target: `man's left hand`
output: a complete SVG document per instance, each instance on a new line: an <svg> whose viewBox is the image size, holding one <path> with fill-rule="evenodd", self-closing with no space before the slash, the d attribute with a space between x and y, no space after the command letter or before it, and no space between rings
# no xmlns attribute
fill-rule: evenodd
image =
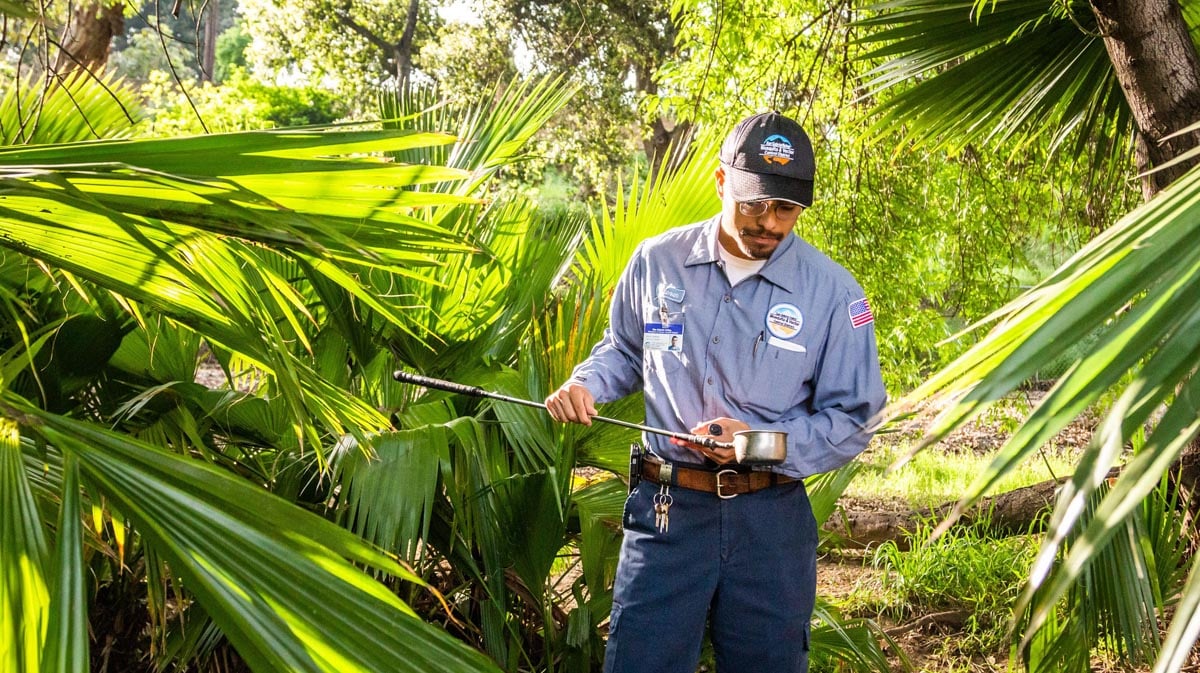
<svg viewBox="0 0 1200 673"><path fill-rule="evenodd" d="M702 422L690 429L689 433L702 437L710 437L716 441L724 443L732 443L734 432L751 429L745 422L726 417L722 417ZM726 465L736 461L733 447L723 448L709 448L697 443L671 438L671 443L691 449L711 459L719 465Z"/></svg>

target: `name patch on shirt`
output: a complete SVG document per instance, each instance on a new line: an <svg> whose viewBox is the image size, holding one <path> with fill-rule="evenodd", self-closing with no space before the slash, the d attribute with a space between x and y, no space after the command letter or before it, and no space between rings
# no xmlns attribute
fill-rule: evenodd
<svg viewBox="0 0 1200 673"><path fill-rule="evenodd" d="M791 339L801 330L803 323L803 317L799 308L793 304L787 303L780 303L771 307L766 318L766 327L771 335L780 339Z"/></svg>
<svg viewBox="0 0 1200 673"><path fill-rule="evenodd" d="M685 296L685 290L672 285L668 285L662 290L661 295L662 298L675 303L682 303Z"/></svg>
<svg viewBox="0 0 1200 673"><path fill-rule="evenodd" d="M684 328L683 324L655 323L646 323L643 338L643 351L649 351L656 350L678 352L682 350L683 344Z"/></svg>

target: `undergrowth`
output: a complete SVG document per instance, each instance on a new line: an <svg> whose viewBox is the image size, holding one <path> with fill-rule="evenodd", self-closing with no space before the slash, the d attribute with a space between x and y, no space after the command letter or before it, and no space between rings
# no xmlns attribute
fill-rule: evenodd
<svg viewBox="0 0 1200 673"><path fill-rule="evenodd" d="M1037 548L1036 541L1029 536L995 537L987 521L955 527L934 540L928 540L938 521L928 520L906 535L908 550L892 541L881 544L869 561L878 572L868 579L862 579L845 599L843 608L847 613L884 619L903 629L912 620L922 616L940 614L957 628L957 637L943 641L941 655L952 659L984 656L1007 649L1009 624L1013 605L1026 579Z"/></svg>

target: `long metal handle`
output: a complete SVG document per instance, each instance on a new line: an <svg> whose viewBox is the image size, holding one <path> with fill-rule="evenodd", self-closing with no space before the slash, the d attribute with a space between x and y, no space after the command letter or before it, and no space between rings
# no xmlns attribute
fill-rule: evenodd
<svg viewBox="0 0 1200 673"><path fill-rule="evenodd" d="M392 376L398 381L470 396L488 398L546 410L546 406L542 403L500 394L477 387L410 373L402 370L395 370ZM711 448L733 448L733 443L719 442L709 437L674 432L662 429L602 416L593 416L592 420L671 437Z"/></svg>

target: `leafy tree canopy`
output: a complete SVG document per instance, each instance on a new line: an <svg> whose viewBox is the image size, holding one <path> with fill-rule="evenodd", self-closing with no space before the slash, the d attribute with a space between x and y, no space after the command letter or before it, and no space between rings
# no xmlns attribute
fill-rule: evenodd
<svg viewBox="0 0 1200 673"><path fill-rule="evenodd" d="M400 0L379 0L371 2L350 2L339 0L291 0L281 3L265 0L244 0L238 5L245 29L253 37L246 51L246 58L252 70L261 76L288 77L326 86L357 103L356 109L368 109L375 88L387 81L401 78L405 55L401 53L411 6L416 10L415 23L408 56L419 54L421 47L435 37L442 23L437 11L438 3ZM410 64L419 70L421 64L415 61Z"/></svg>

